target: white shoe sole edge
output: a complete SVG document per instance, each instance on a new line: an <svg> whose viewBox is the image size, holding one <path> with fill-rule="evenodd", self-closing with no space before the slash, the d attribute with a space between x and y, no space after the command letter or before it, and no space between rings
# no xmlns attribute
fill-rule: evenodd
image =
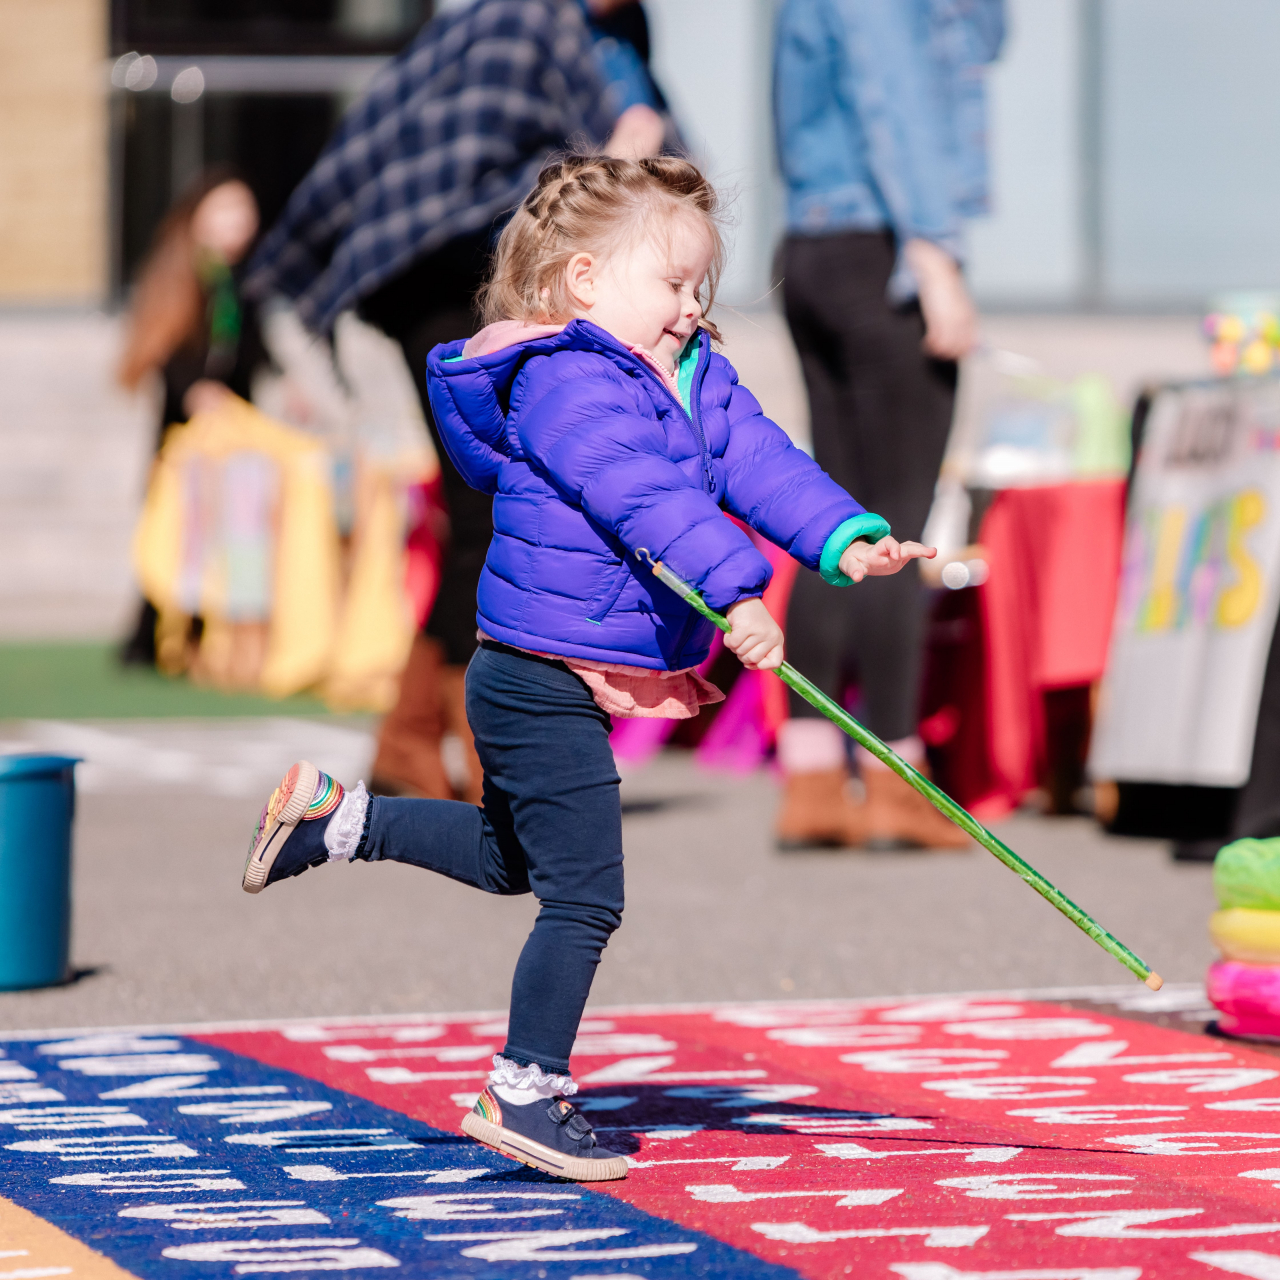
<svg viewBox="0 0 1280 1280"><path fill-rule="evenodd" d="M474 1112L469 1112L463 1117L461 1125L464 1133L500 1153L551 1175L579 1182L624 1179L629 1171L625 1157L620 1156L601 1159L589 1159L567 1156L546 1146L486 1120Z"/></svg>
<svg viewBox="0 0 1280 1280"><path fill-rule="evenodd" d="M318 784L320 770L308 761L299 761L296 766L298 774L292 793L274 822L269 824L251 850L246 862L242 880L242 889L254 895L264 888L275 860L310 804Z"/></svg>

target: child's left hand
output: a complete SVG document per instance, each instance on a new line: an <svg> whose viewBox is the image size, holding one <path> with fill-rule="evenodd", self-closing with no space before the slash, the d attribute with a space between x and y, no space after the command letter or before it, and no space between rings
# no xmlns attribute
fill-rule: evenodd
<svg viewBox="0 0 1280 1280"><path fill-rule="evenodd" d="M937 550L912 541L898 543L892 536L886 536L873 545L863 541L855 541L844 552L839 563L839 570L855 582L859 582L866 576L887 576L898 572L912 560L918 558L932 559L937 555Z"/></svg>
<svg viewBox="0 0 1280 1280"><path fill-rule="evenodd" d="M772 670L781 666L784 660L784 638L782 630L759 598L748 598L737 602L726 609L725 614L733 629L725 636L725 644L748 669Z"/></svg>

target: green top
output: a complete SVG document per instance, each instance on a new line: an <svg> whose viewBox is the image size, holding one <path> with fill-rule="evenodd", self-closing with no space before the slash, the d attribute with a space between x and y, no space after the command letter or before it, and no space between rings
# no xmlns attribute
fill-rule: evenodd
<svg viewBox="0 0 1280 1280"><path fill-rule="evenodd" d="M693 378L697 366L702 330L696 330L675 362L675 379L677 383L679 398L686 412L692 417L691 399Z"/></svg>

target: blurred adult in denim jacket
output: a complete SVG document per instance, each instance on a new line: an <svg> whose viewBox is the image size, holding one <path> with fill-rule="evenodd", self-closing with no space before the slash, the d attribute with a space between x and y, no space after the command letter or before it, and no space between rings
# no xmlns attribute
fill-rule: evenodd
<svg viewBox="0 0 1280 1280"><path fill-rule="evenodd" d="M330 329L339 311L351 307L401 345L437 449L450 520L448 545L436 601L402 675L399 701L381 727L371 786L383 794L449 798L453 793L441 755L442 734L451 730L465 743L469 782L458 794L479 804L482 777L465 714L464 672L475 648L476 589L492 534L491 497L468 486L440 446L425 388L426 355L436 344L470 336L477 328L473 298L487 271L491 245L506 216L525 197L549 153L582 142L621 155L654 155L673 131L663 98L648 72L648 33L639 0L475 0L439 13L375 80L345 118L254 258L248 287L259 296L275 292L292 298L304 322L321 333Z"/></svg>
<svg viewBox="0 0 1280 1280"><path fill-rule="evenodd" d="M959 361L975 343L976 316L963 279L963 220L987 209L984 68L997 56L1004 36L1003 0L783 0L778 19L774 90L777 144L787 197L787 235L781 253L786 317L801 358L810 402L815 458L838 482L887 519L898 539L921 538L951 423ZM832 596L813 573L801 572L791 599L787 632L790 659L834 698L856 679L866 725L919 765L924 754L916 729L926 603L914 565L909 571ZM859 750L865 803L849 799L843 738L794 695L791 716L780 733L779 752L787 783L777 834L783 844L948 847L964 839L898 777Z"/></svg>

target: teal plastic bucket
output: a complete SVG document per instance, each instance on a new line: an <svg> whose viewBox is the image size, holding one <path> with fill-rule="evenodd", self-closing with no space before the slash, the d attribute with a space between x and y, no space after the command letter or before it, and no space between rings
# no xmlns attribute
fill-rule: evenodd
<svg viewBox="0 0 1280 1280"><path fill-rule="evenodd" d="M0 990L26 989L64 982L70 977L71 871L71 835L74 812L74 758L51 755L0 755Z"/></svg>

